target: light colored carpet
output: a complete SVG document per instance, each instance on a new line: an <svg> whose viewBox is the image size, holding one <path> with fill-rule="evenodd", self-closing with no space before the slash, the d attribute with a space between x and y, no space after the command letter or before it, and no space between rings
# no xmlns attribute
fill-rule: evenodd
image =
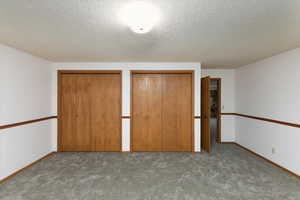
<svg viewBox="0 0 300 200"><path fill-rule="evenodd" d="M205 200L300 200L300 180L290 175L284 171L249 153L234 145L217 145L215 150L211 153L194 154L188 153L134 153L130 154L112 153L58 153L51 156L0 185L0 200L97 200L101 199L106 200L153 200L192 200L196 199Z"/></svg>

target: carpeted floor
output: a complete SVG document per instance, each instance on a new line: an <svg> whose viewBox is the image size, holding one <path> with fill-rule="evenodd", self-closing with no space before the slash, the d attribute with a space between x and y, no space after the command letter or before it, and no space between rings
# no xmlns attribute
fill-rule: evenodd
<svg viewBox="0 0 300 200"><path fill-rule="evenodd" d="M51 156L0 185L0 200L7 200L101 200L119 200L137 200L161 200L186 200L198 199L205 200L300 200L300 180L292 176L284 171L249 153L234 145L217 145L212 153L193 154L189 153L134 153L130 154L112 153L58 153Z"/></svg>

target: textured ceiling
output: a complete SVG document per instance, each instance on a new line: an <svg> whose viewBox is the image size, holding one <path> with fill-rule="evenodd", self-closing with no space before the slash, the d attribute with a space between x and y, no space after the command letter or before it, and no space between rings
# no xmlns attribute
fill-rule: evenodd
<svg viewBox="0 0 300 200"><path fill-rule="evenodd" d="M120 8L130 1L126 0L7 0L1 1L0 10L0 43L5 44L55 62L203 62L206 68L235 68L300 46L300 0L148 0L161 10L162 20L150 33L143 35L135 34L120 22L118 15Z"/></svg>

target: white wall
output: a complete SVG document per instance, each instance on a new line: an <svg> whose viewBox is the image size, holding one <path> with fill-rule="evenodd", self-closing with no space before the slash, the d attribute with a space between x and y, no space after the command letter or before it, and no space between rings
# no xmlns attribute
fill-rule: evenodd
<svg viewBox="0 0 300 200"><path fill-rule="evenodd" d="M0 92L1 96L0 107L0 125L3 125L40 118L51 116L51 70L49 62L35 57L25 53L0 44ZM0 179L5 177L33 162L50 152L51 152L51 120L45 121L12 128L0 130Z"/></svg>
<svg viewBox="0 0 300 200"><path fill-rule="evenodd" d="M52 114L57 116L57 70L78 70L82 69L87 70L122 70L123 93L122 94L122 116L130 116L130 70L191 70L195 70L195 114L196 116L200 115L200 91L201 63L53 63L53 82L52 101L53 99ZM122 151L130 151L130 119L122 119ZM195 118L195 125L194 129L195 137L195 152L201 152L200 129L200 120ZM53 131L53 149L57 149L57 132ZM53 125L53 130L56 130L57 124Z"/></svg>
<svg viewBox="0 0 300 200"><path fill-rule="evenodd" d="M300 124L300 88L300 48L263 60L259 62L236 69L236 109L237 113L262 117L299 124ZM240 117L237 117L236 126L236 132L237 142L249 149L300 175L300 150L299 146L300 138L300 129L282 125ZM275 148L275 154L272 154L272 148Z"/></svg>
<svg viewBox="0 0 300 200"><path fill-rule="evenodd" d="M212 78L221 78L221 101L222 107L221 112L224 113L234 113L235 111L235 70L229 69L231 70L214 69L208 70L210 69L203 69L202 72L202 77L210 76ZM224 142L234 142L235 140L235 116L223 115L222 114L221 129L221 141Z"/></svg>

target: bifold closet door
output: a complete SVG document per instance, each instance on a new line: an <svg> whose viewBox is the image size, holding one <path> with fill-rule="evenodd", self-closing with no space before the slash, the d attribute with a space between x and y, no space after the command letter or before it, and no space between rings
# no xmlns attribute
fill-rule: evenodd
<svg viewBox="0 0 300 200"><path fill-rule="evenodd" d="M163 74L162 78L163 90L162 122L163 122L162 126L163 134L162 132L163 140L163 151L184 151L188 152L192 151L192 135L193 119L192 112L193 114L192 97L192 74Z"/></svg>
<svg viewBox="0 0 300 200"><path fill-rule="evenodd" d="M59 143L60 151L120 151L121 141L121 78L120 74L61 74L60 81L60 119Z"/></svg>
<svg viewBox="0 0 300 200"><path fill-rule="evenodd" d="M132 151L162 151L162 123L161 119L162 117L162 78L160 74L133 74L132 81L132 120Z"/></svg>
<svg viewBox="0 0 300 200"><path fill-rule="evenodd" d="M132 151L192 151L192 130L193 126L192 117L193 112L192 99L192 74L182 74L178 73L170 74L143 74L133 74L132 81Z"/></svg>

